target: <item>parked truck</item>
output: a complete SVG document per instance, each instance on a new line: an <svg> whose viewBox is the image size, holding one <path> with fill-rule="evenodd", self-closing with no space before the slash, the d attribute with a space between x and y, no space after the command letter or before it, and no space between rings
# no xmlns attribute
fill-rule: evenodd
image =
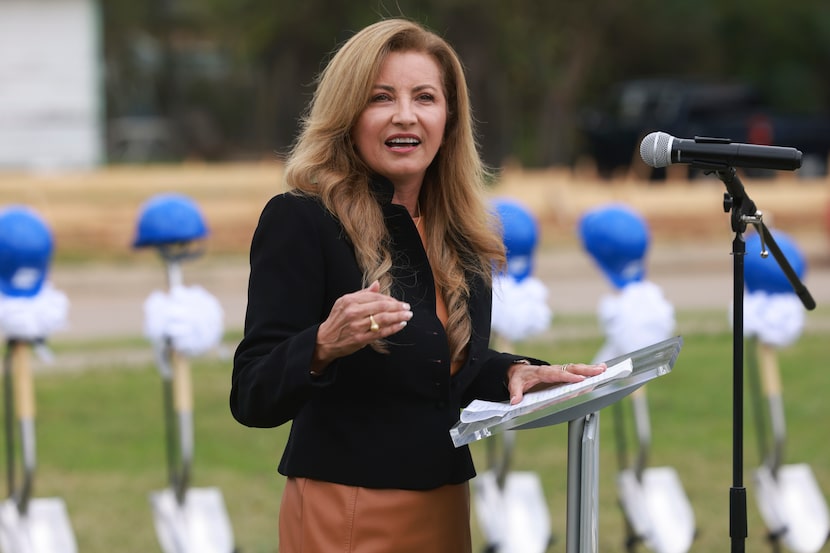
<svg viewBox="0 0 830 553"><path fill-rule="evenodd" d="M613 88L605 105L586 110L580 122L583 152L593 158L601 175L607 177L639 160L639 145L643 137L654 131L662 131L679 138L693 138L697 136L727 138L735 142L794 147L804 154L799 176L826 175L830 151L830 117L822 115L795 115L778 113L766 106L757 90L746 84L710 82L675 79L641 79L626 81Z"/></svg>

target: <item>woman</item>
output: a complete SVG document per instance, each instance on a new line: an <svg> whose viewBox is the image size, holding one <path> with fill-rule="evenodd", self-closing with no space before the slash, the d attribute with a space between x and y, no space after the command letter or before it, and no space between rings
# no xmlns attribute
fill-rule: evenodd
<svg viewBox="0 0 830 553"><path fill-rule="evenodd" d="M322 72L301 133L285 168L288 192L273 197L264 208L251 244L251 267L245 334L235 354L230 404L235 419L248 426L273 427L292 421L291 432L278 471L288 477L280 511L280 550L284 552L470 552L469 481L475 474L468 448L454 448L448 431L458 420L460 409L474 398L520 401L524 392L539 384L577 381L604 371L604 365L550 365L489 349L492 270L504 264L504 247L483 195L484 170L476 149L466 85L460 61L447 42L413 22L394 18L368 26L345 43Z"/></svg>

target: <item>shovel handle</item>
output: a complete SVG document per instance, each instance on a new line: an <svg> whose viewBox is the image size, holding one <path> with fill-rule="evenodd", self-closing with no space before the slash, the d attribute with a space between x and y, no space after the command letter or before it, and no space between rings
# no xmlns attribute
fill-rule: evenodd
<svg viewBox="0 0 830 553"><path fill-rule="evenodd" d="M182 414L187 414L192 413L193 407L193 398L190 365L186 357L172 349L170 354L173 377L174 408L177 413Z"/></svg>
<svg viewBox="0 0 830 553"><path fill-rule="evenodd" d="M781 395L782 389L777 353L774 347L759 341L758 346L759 365L761 372L762 385L764 390L765 395L769 398Z"/></svg>
<svg viewBox="0 0 830 553"><path fill-rule="evenodd" d="M19 421L33 420L35 416L35 398L34 385L31 368L31 349L28 343L21 341L12 341L11 346L12 350L11 354L12 374L16 415Z"/></svg>
<svg viewBox="0 0 830 553"><path fill-rule="evenodd" d="M190 367L187 359L173 348L169 346L169 359L172 372L172 379L174 407L175 411L180 414L192 412L193 406ZM184 285L180 262L168 253L162 250L161 254L165 261L166 266L168 290L172 291L175 287Z"/></svg>
<svg viewBox="0 0 830 553"><path fill-rule="evenodd" d="M634 469L639 481L642 477L642 474L647 464L651 442L651 429L646 386L642 386L634 391L631 395L635 430L637 438L637 452Z"/></svg>

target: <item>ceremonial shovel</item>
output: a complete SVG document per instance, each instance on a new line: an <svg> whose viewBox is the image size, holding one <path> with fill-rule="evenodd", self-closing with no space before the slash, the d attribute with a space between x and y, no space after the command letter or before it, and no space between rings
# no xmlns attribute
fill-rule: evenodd
<svg viewBox="0 0 830 553"><path fill-rule="evenodd" d="M780 372L774 347L752 338L758 355L757 361L750 357L756 373L760 372L763 389L767 400L773 443L772 447L768 447L762 422L759 393L755 393L759 440L763 462L754 474L757 504L768 529L770 540L775 550L779 550L779 540L795 553L816 553L824 546L830 534L830 519L824 497L808 464L781 465L785 440L785 423L781 389Z"/></svg>
<svg viewBox="0 0 830 553"><path fill-rule="evenodd" d="M481 530L488 542L484 553L544 553L553 542L550 521L550 516L541 481L537 473L529 471L510 471L510 467L515 447L516 431L508 431L503 433L501 457L497 455L496 437L492 437L487 443L488 469L475 477L472 482L474 493L473 501ZM509 341L496 335L497 346L507 351L512 347Z"/></svg>
<svg viewBox="0 0 830 553"><path fill-rule="evenodd" d="M9 498L0 504L0 549L4 553L75 553L77 548L65 504L61 498L32 498L36 459L35 416L35 401L34 384L30 365L31 355L31 342L9 338L4 361L4 390L7 463ZM15 468L16 458L16 440L14 418L19 425L22 460L22 481L18 482Z"/></svg>
<svg viewBox="0 0 830 553"><path fill-rule="evenodd" d="M190 473L193 455L193 396L191 382L190 366L186 358L174 350L168 339L162 349L156 352L160 371L163 377L166 423L168 463L170 485L166 489L152 492L150 498L153 510L155 526L160 545L165 553L231 553L234 549L234 537L221 493L218 488L189 488ZM169 287L180 285L182 281L179 259L164 248L160 248L166 263Z"/></svg>
<svg viewBox="0 0 830 553"><path fill-rule="evenodd" d="M620 471L617 482L619 498L627 522L629 534L627 548L630 552L637 541L641 541L649 548L658 553L685 553L691 546L696 532L694 514L675 470L669 467L645 467L650 440L650 427L645 386L631 394L638 445L636 462ZM622 419L621 403L617 403L615 416L618 450L623 467L624 465L624 435Z"/></svg>
<svg viewBox="0 0 830 553"><path fill-rule="evenodd" d="M490 459L490 468L476 477L473 481L475 506L481 528L487 540L487 553L543 553L548 549L552 541L549 513L539 476L533 471L508 471L515 442L515 431L508 431L503 434L503 449L501 462L496 461L494 437L488 442L488 455Z"/></svg>

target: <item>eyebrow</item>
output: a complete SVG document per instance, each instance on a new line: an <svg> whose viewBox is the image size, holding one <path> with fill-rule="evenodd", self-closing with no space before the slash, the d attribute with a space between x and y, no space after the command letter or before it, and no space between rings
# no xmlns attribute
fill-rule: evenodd
<svg viewBox="0 0 830 553"><path fill-rule="evenodd" d="M412 90L417 92L425 90L440 90L440 88L434 85L430 84L422 84L414 86ZM376 84L372 87L375 89L380 89L388 91L394 91L395 89L392 85Z"/></svg>

